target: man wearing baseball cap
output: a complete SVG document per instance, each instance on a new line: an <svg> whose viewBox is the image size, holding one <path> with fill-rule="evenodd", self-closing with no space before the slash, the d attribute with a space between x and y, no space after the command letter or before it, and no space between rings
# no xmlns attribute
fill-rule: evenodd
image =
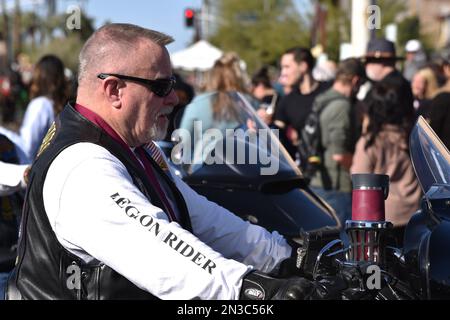
<svg viewBox="0 0 450 320"><path fill-rule="evenodd" d="M416 39L412 39L407 42L405 47L406 57L403 73L403 76L409 81L411 81L418 70L425 66L426 62L426 56L423 50L422 45L420 41Z"/></svg>

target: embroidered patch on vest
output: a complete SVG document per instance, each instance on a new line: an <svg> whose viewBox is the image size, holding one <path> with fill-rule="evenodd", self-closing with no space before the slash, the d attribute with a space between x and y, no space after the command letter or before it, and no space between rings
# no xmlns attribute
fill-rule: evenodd
<svg viewBox="0 0 450 320"><path fill-rule="evenodd" d="M56 125L54 121L44 138L39 150L37 157L39 157L48 147L53 140L54 137L56 133Z"/></svg>

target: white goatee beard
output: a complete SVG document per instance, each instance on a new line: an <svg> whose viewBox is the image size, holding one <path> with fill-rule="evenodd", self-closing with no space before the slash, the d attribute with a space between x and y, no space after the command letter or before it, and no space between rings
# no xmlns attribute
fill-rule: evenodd
<svg viewBox="0 0 450 320"><path fill-rule="evenodd" d="M158 126L156 123L150 128L149 133L151 140L156 141L163 140L165 137L167 133L167 125L163 128L158 128Z"/></svg>

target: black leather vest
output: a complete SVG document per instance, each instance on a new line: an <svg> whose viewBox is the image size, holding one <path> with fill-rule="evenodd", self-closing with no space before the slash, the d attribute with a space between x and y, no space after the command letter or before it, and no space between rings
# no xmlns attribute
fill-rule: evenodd
<svg viewBox="0 0 450 320"><path fill-rule="evenodd" d="M47 135L41 148L45 148L35 161L29 176L29 185L23 210L18 255L15 268L9 280L6 297L8 299L155 299L153 295L140 289L125 278L104 264L94 265L86 265L83 261L66 250L58 241L50 225L43 203L43 186L47 172L52 162L63 150L72 145L81 142L90 142L104 147L122 162L127 169L135 184L143 194L147 196L155 206L163 208L162 202L148 180L142 166L131 159L123 148L101 129L80 115L72 106L68 105L64 109ZM184 199L169 176L163 172L150 156L149 158L165 190L170 190L169 198L177 204L177 209L181 216L180 224L187 230L192 231L191 224Z"/></svg>

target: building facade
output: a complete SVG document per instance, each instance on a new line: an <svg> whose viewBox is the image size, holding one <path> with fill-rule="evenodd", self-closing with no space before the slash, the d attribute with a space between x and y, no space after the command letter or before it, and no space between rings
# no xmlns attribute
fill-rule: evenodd
<svg viewBox="0 0 450 320"><path fill-rule="evenodd" d="M429 36L432 43L436 44L436 49L441 49L450 45L450 0L409 0L409 10L410 15L417 15L421 23L422 34Z"/></svg>

